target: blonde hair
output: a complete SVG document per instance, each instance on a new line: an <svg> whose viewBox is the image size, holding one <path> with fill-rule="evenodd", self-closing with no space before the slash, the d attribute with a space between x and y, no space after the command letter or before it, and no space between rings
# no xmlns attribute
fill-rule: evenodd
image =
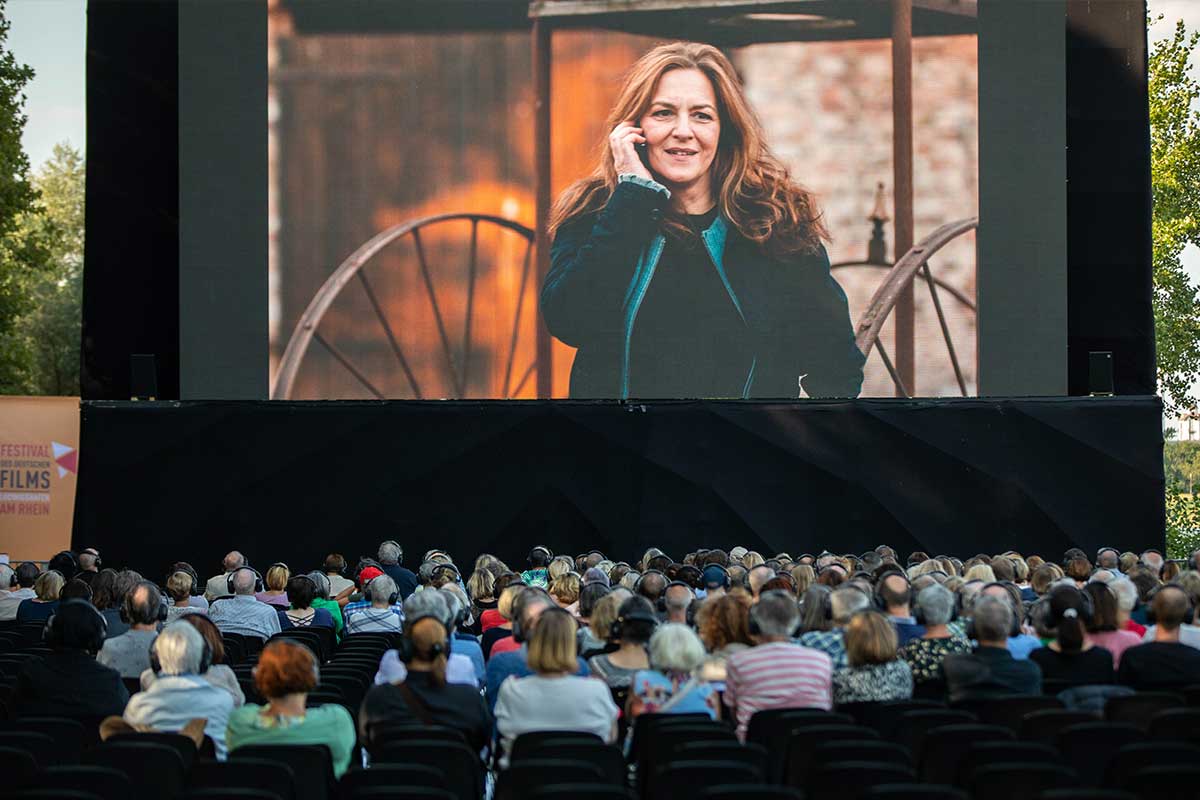
<svg viewBox="0 0 1200 800"><path fill-rule="evenodd" d="M981 580L987 583L993 583L997 581L994 572L990 566L986 564L974 564L963 576L965 581Z"/></svg>
<svg viewBox="0 0 1200 800"><path fill-rule="evenodd" d="M58 600L65 582L64 576L56 570L47 570L37 577L34 584L34 589L37 599L44 601Z"/></svg>
<svg viewBox="0 0 1200 800"><path fill-rule="evenodd" d="M599 600L596 604L589 619L589 627L594 637L599 640L608 641L612 624L616 621L619 615L619 608L623 602L633 596L628 590L618 587Z"/></svg>
<svg viewBox="0 0 1200 800"><path fill-rule="evenodd" d="M742 562L746 569L748 570L765 563L765 560L762 555L755 551L748 551L743 557Z"/></svg>
<svg viewBox="0 0 1200 800"><path fill-rule="evenodd" d="M898 647L898 638L894 625L882 614L871 609L855 614L846 626L844 637L848 663L851 667L886 663L896 658Z"/></svg>
<svg viewBox="0 0 1200 800"><path fill-rule="evenodd" d="M181 571L177 571L171 575L166 584L167 592L173 601L180 602L188 598L193 588L193 580L190 574Z"/></svg>
<svg viewBox="0 0 1200 800"><path fill-rule="evenodd" d="M561 577L574 569L574 563L572 559L564 556L556 556L551 561L547 568L549 582L552 583Z"/></svg>
<svg viewBox="0 0 1200 800"><path fill-rule="evenodd" d="M798 596L802 595L816 580L815 572L812 566L805 564L799 564L791 569L790 573L796 584Z"/></svg>
<svg viewBox="0 0 1200 800"><path fill-rule="evenodd" d="M477 567L470 577L467 582L467 589L473 602L485 599L492 598L495 585L495 578L488 569Z"/></svg>
<svg viewBox="0 0 1200 800"><path fill-rule="evenodd" d="M285 566L281 564L277 564L269 568L265 576L265 581L266 589L273 591L284 591L290 578L290 570Z"/></svg>
<svg viewBox="0 0 1200 800"><path fill-rule="evenodd" d="M553 581L549 590L550 594L562 605L570 605L578 600L581 586L581 577L573 571L564 574Z"/></svg>
<svg viewBox="0 0 1200 800"><path fill-rule="evenodd" d="M576 636L576 624L566 612L561 609L551 607L545 609L540 615L529 642L527 663L529 667L537 673L574 673L577 667Z"/></svg>
<svg viewBox="0 0 1200 800"><path fill-rule="evenodd" d="M761 123L746 99L737 72L726 56L713 46L690 42L676 42L656 46L641 57L627 72L605 124L606 133L628 119L637 122L649 111L654 91L663 75L672 69L697 69L712 83L721 130L717 151L709 171L720 211L746 239L770 249L773 255L818 251L822 239L829 239L813 196L791 180L789 172L768 149ZM596 153L596 163L590 175L573 183L556 201L547 227L550 237L569 219L601 209L617 187L618 175L606 137ZM663 227L681 237L690 234L680 214L668 210Z"/></svg>
<svg viewBox="0 0 1200 800"><path fill-rule="evenodd" d="M516 597L523 591L528 588L524 583L513 583L505 588L498 599L497 606L497 610L504 619L511 622L513 619L513 605Z"/></svg>

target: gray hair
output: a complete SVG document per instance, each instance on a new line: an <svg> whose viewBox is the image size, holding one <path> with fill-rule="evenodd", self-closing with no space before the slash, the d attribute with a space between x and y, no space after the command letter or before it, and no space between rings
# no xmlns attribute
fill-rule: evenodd
<svg viewBox="0 0 1200 800"><path fill-rule="evenodd" d="M954 594L940 584L934 584L922 589L917 596L917 603L924 616L926 625L944 625L952 618L955 601Z"/></svg>
<svg viewBox="0 0 1200 800"><path fill-rule="evenodd" d="M1136 606L1139 596L1137 587L1132 581L1127 578L1118 578L1108 584L1109 588L1113 591L1116 596L1118 606L1121 611L1130 612Z"/></svg>
<svg viewBox="0 0 1200 800"><path fill-rule="evenodd" d="M15 572L9 564L0 564L0 590L7 590L14 584Z"/></svg>
<svg viewBox="0 0 1200 800"><path fill-rule="evenodd" d="M370 582L368 589L369 598L373 602L387 602L397 591L396 584L388 575L384 574L375 577Z"/></svg>
<svg viewBox="0 0 1200 800"><path fill-rule="evenodd" d="M456 583L452 582L448 582L437 590L446 594L448 601L452 600L457 605L451 609L453 615L457 615L460 611L464 612L463 624L468 626L472 625L474 621L474 617L471 610L471 605L467 596L463 589Z"/></svg>
<svg viewBox="0 0 1200 800"><path fill-rule="evenodd" d="M318 569L308 573L308 577L314 581L316 587L315 596L324 599L330 599L330 594L331 584L327 575Z"/></svg>
<svg viewBox="0 0 1200 800"><path fill-rule="evenodd" d="M982 580L972 580L965 582L959 590L960 604L963 614L968 616L972 613L976 599L985 584Z"/></svg>
<svg viewBox="0 0 1200 800"><path fill-rule="evenodd" d="M841 626L846 625L854 614L869 608L871 604L870 600L864 592L856 588L850 587L840 587L833 591L831 599L833 624Z"/></svg>
<svg viewBox="0 0 1200 800"><path fill-rule="evenodd" d="M402 556L402 550L396 542L389 540L382 543L379 547L377 553L377 558L380 563L386 565L393 565L398 564Z"/></svg>
<svg viewBox="0 0 1200 800"><path fill-rule="evenodd" d="M770 590L761 594L758 603L751 607L750 612L751 618L755 621L762 636L792 636L799 625L799 607L795 599L789 594L781 590Z"/></svg>
<svg viewBox="0 0 1200 800"><path fill-rule="evenodd" d="M973 616L974 625L977 641L1006 641L1013 622L1013 611L1009 602L1003 598L988 596L982 596L975 602Z"/></svg>
<svg viewBox="0 0 1200 800"><path fill-rule="evenodd" d="M154 641L152 646L160 665L160 675L178 675L199 672L204 648L204 639L194 626L181 620L167 625Z"/></svg>
<svg viewBox="0 0 1200 800"><path fill-rule="evenodd" d="M404 602L403 607L406 625L410 624L422 617L433 617L448 625L453 617L445 594L438 591L427 589L412 593Z"/></svg>
<svg viewBox="0 0 1200 800"><path fill-rule="evenodd" d="M690 673L696 669L704 662L706 655L703 644L695 632L686 625L678 623L667 623L659 626L649 640L648 655L651 667L662 672Z"/></svg>
<svg viewBox="0 0 1200 800"><path fill-rule="evenodd" d="M238 569L232 573L231 578L234 593L238 595L252 595L255 589L257 577L249 568L244 567Z"/></svg>

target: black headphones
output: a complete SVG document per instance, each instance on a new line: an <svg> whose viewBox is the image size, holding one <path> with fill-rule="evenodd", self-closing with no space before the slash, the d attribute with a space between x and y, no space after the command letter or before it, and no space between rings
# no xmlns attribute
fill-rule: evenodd
<svg viewBox="0 0 1200 800"><path fill-rule="evenodd" d="M446 635L445 643L439 644L435 643L427 656L430 660L442 654L449 656L452 647L453 633L451 628L447 624L445 620L432 613L426 613L411 621L405 620L402 636L397 649L400 660L406 664L412 661L417 654L410 634L416 623L424 619L434 619L442 625Z"/></svg>
<svg viewBox="0 0 1200 800"><path fill-rule="evenodd" d="M82 550L79 554L88 554L94 557L94 567L98 570L102 568L102 561L100 555L96 549L90 547Z"/></svg>
<svg viewBox="0 0 1200 800"><path fill-rule="evenodd" d="M669 582L660 595L656 602L656 610L661 614L667 614L666 602L667 594L670 588L675 587L682 587L687 588L692 599L696 599L694 589L689 583L678 580L674 580Z"/></svg>
<svg viewBox="0 0 1200 800"><path fill-rule="evenodd" d="M1009 639L1021 633L1022 614L1012 607L1011 597L1008 593L1005 582L990 582L981 587L975 598L975 604L985 597L984 593L988 588L995 587L1005 588L1005 601L1010 610L1012 618L1008 635ZM974 627L974 615L966 621L964 628L964 633L968 639L976 639Z"/></svg>
<svg viewBox="0 0 1200 800"><path fill-rule="evenodd" d="M911 610L915 623L922 626L926 625L925 613L916 597L910 598L915 601L911 607ZM951 604L950 615L947 623L955 621L959 618L958 608L959 602L958 598L951 591Z"/></svg>
<svg viewBox="0 0 1200 800"><path fill-rule="evenodd" d="M880 594L880 590L886 580L894 576L901 577L905 582L906 586L904 603L911 605L913 600L911 583L906 575L901 570L891 570L880 576L875 586L872 598L875 608L880 611L886 613L888 609L887 604Z"/></svg>
<svg viewBox="0 0 1200 800"><path fill-rule="evenodd" d="M255 569L247 564L239 567L231 571L227 577L227 590L230 595L235 595L234 582L234 576L240 571L247 570L253 573L255 577L255 590L258 594L264 591L264 584L262 575Z"/></svg>
<svg viewBox="0 0 1200 800"><path fill-rule="evenodd" d="M521 603L519 609L513 608L514 616L511 627L513 640L517 643L524 643L525 639L526 633L523 629L521 621L525 611L525 604ZM557 603L544 590L534 587L530 587L525 591L535 591L544 596L548 601L551 607L558 608ZM514 606L517 606L516 601L524 592L520 592L514 600Z"/></svg>
<svg viewBox="0 0 1200 800"><path fill-rule="evenodd" d="M461 574L456 566L449 563L445 564L439 563L431 570L430 577L431 580L439 576L439 574L448 571L453 573L453 579L456 583L461 580Z"/></svg>
<svg viewBox="0 0 1200 800"><path fill-rule="evenodd" d="M658 575L662 577L670 583L671 582L663 572L655 569L648 569L640 574L638 578L635 580L633 588L633 594L637 596L643 596L640 591L643 582L648 575Z"/></svg>
<svg viewBox="0 0 1200 800"><path fill-rule="evenodd" d="M750 607L748 615L748 631L751 636L762 636L762 631L761 626L757 618L757 614L760 604L755 604ZM801 616L797 614L796 623L788 635L795 637L802 622ZM832 618L831 605L828 601L831 600L832 592L826 594L827 602L826 607L829 611L829 618ZM781 590L772 590L775 591L783 591Z"/></svg>
<svg viewBox="0 0 1200 800"><path fill-rule="evenodd" d="M202 648L200 661L197 670L196 675L204 675L212 664L213 652L208 642L201 633ZM161 663L156 648L160 637L156 637L149 647L149 661L151 669L157 677L161 672Z"/></svg>
<svg viewBox="0 0 1200 800"><path fill-rule="evenodd" d="M87 631L87 639L84 643L84 650L94 655L102 648L107 635L107 620L91 603L81 599L69 599L61 602L56 612L47 619L43 629L43 641L53 649L58 649L64 646L62 627L64 623L62 613L66 609L77 607L85 607L91 611L91 617L99 621Z"/></svg>
<svg viewBox="0 0 1200 800"><path fill-rule="evenodd" d="M707 588L707 582L703 577L703 573L714 567L720 570L723 577L723 582L722 587L728 589L731 584L731 577L726 567L719 564L709 564L704 567L701 576L701 580L704 584L705 588Z"/></svg>
<svg viewBox="0 0 1200 800"><path fill-rule="evenodd" d="M1153 599L1159 592L1168 589L1173 589L1182 593L1187 601L1187 609L1183 620L1185 624L1193 624L1195 617L1195 609L1192 603L1190 595L1180 586L1176 584L1164 584L1157 587L1150 592L1145 603L1146 609L1146 618L1148 623L1152 625L1157 625L1156 615L1153 608Z"/></svg>
<svg viewBox="0 0 1200 800"><path fill-rule="evenodd" d="M172 575L177 572L182 572L190 576L192 583L189 593L192 596L199 596L204 594L204 590L198 575L189 563L182 562L178 562L167 576L164 585L169 581Z"/></svg>
<svg viewBox="0 0 1200 800"><path fill-rule="evenodd" d="M129 590L122 602L119 612L120 619L127 624L149 624L166 622L168 615L168 609L160 590L156 585L148 581L141 581ZM152 599L154 610L142 618L135 610L133 600L138 588L143 586L147 588L147 592Z"/></svg>
<svg viewBox="0 0 1200 800"><path fill-rule="evenodd" d="M384 574L371 579L364 585L362 590L363 594L370 594L370 586L381 577L388 577ZM398 590L392 592L388 598L388 605L390 606L395 605L399 597L399 593ZM308 575L303 575L311 581ZM374 599L373 594L371 598L372 602ZM313 582L315 588L315 580Z"/></svg>
<svg viewBox="0 0 1200 800"><path fill-rule="evenodd" d="M609 634L609 639L621 639L624 631L625 623L644 622L656 627L659 623L658 618L652 614L648 614L644 611L636 610L628 614L618 616L616 620L611 624Z"/></svg>
<svg viewBox="0 0 1200 800"><path fill-rule="evenodd" d="M547 561L552 560L554 556L552 552L549 548L542 545L537 545L530 550L526 560L531 567L533 566L533 554L540 551L546 554Z"/></svg>
<svg viewBox="0 0 1200 800"><path fill-rule="evenodd" d="M1105 546L1098 549L1095 558L1095 562L1098 564L1101 555L1106 552L1111 552L1119 558L1121 553L1116 549L1112 547Z"/></svg>

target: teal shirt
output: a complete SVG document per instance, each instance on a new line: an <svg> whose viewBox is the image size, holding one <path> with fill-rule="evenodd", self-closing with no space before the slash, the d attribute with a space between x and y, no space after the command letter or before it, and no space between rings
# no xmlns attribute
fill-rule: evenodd
<svg viewBox="0 0 1200 800"><path fill-rule="evenodd" d="M335 777L339 778L348 768L356 738L356 733L350 713L341 705L329 704L307 709L304 719L289 725L277 726L258 716L263 706L252 704L245 704L230 713L225 739L226 748L231 752L242 746L257 745L324 744L330 749Z"/></svg>

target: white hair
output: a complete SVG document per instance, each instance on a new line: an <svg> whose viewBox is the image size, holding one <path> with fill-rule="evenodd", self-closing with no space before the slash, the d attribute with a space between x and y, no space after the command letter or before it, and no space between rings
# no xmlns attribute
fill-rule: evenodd
<svg viewBox="0 0 1200 800"><path fill-rule="evenodd" d="M1138 590L1135 584L1130 580L1126 578L1118 578L1108 584L1110 589L1115 593L1119 609L1125 612L1130 612L1136 605L1139 597Z"/></svg>
<svg viewBox="0 0 1200 800"><path fill-rule="evenodd" d="M0 564L0 590L7 590L14 584L15 572L10 565L6 564Z"/></svg>
<svg viewBox="0 0 1200 800"><path fill-rule="evenodd" d="M853 615L870 607L871 603L866 594L856 588L848 587L840 587L833 592L831 597L832 619L835 624L842 625L847 624Z"/></svg>
<svg viewBox="0 0 1200 800"><path fill-rule="evenodd" d="M400 547L396 542L390 540L382 543L378 549L377 553L377 557L380 563L386 565L393 565L397 564L402 556L402 551Z"/></svg>
<svg viewBox="0 0 1200 800"><path fill-rule="evenodd" d="M376 577L371 580L369 586L369 595L372 602L386 603L392 595L397 593L397 585L388 575L384 574Z"/></svg>
<svg viewBox="0 0 1200 800"><path fill-rule="evenodd" d="M177 621L166 626L154 641L152 646L160 664L160 675L175 675L198 672L203 654L204 639L195 627L185 621Z"/></svg>
<svg viewBox="0 0 1200 800"><path fill-rule="evenodd" d="M686 625L678 623L666 623L659 626L651 637L648 646L648 655L650 664L654 669L665 672L690 673L702 664L706 656L704 646L695 632Z"/></svg>

